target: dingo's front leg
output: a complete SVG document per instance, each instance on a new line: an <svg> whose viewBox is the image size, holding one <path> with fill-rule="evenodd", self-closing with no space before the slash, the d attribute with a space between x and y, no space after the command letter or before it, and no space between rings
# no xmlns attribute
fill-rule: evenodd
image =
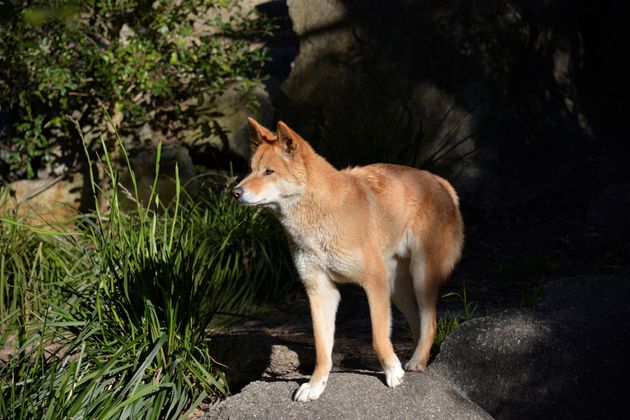
<svg viewBox="0 0 630 420"><path fill-rule="evenodd" d="M325 389L332 364L332 352L334 340L335 320L336 311L340 300L340 294L336 287L324 273L319 272L311 275L304 281L310 304L316 350L316 362L314 371L309 382L301 385L294 395L294 400L299 401L317 400Z"/></svg>

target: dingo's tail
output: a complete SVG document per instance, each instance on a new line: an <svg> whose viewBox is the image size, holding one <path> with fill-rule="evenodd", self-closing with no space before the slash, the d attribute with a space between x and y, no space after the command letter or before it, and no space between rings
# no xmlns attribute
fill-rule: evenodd
<svg viewBox="0 0 630 420"><path fill-rule="evenodd" d="M453 201L456 206L459 206L459 198L455 190L449 182L442 178L438 176L436 176L436 177L438 181L447 191L451 197Z"/></svg>

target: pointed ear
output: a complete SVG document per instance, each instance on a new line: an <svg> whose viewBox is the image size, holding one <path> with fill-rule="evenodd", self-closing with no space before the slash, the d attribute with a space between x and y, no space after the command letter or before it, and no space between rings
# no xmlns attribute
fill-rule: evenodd
<svg viewBox="0 0 630 420"><path fill-rule="evenodd" d="M274 134L269 130L250 117L249 116L248 122L250 137L252 143L252 147L255 148L259 145L264 141L271 142L275 140Z"/></svg>
<svg viewBox="0 0 630 420"><path fill-rule="evenodd" d="M276 133L281 145L284 150L289 156L293 156L297 147L298 138L299 136L290 128L283 122L279 121L276 128Z"/></svg>

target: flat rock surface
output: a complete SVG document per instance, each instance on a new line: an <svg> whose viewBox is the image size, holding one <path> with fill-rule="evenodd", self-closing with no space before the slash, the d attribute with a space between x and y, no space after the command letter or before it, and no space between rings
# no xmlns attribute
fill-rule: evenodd
<svg viewBox="0 0 630 420"><path fill-rule="evenodd" d="M319 400L303 403L291 401L291 395L306 378L299 381L291 380L268 382L262 381L254 382L243 389L241 393L234 396L219 404L207 415L206 419L324 419L337 418L360 419L487 419L491 417L447 383L435 375L427 373L408 373L403 384L395 389L386 388L382 377L372 372L338 372L331 375L327 388Z"/></svg>
<svg viewBox="0 0 630 420"><path fill-rule="evenodd" d="M298 379L279 378L255 382L245 387L242 391L211 408L204 418L211 419L266 418L282 419L315 418L494 418L505 419L538 418L584 419L589 418L618 418L625 411L630 395L627 379L630 375L628 359L630 339L630 282L627 277L595 276L580 276L546 284L542 302L532 308L507 311L469 321L454 330L442 345L439 355L424 373L407 373L401 386L393 390L384 385L382 375L368 371L332 372L326 391L319 400L306 403L292 402L291 395L306 378Z"/></svg>

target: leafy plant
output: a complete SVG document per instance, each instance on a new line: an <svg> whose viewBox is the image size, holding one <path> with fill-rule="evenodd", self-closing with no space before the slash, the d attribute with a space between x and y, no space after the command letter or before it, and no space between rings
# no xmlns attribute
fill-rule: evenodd
<svg viewBox="0 0 630 420"><path fill-rule="evenodd" d="M180 2L131 0L121 1L90 0L78 3L59 1L24 1L1 5L6 18L0 19L0 99L0 111L9 117L10 126L5 138L0 138L0 145L14 177L31 177L50 160L62 159L68 167L83 158L81 143L72 126L62 117L67 113L92 130L90 147L99 147L99 134L111 135L99 110L103 106L113 117L113 125L124 135L147 123L170 138L177 138L177 128L195 121L197 108L211 106L212 102L225 88L227 83L238 82L245 91L250 91L258 82L261 65L266 59L265 50L252 47L252 43L269 35L273 27L265 17L242 12L237 1L184 0Z"/></svg>

